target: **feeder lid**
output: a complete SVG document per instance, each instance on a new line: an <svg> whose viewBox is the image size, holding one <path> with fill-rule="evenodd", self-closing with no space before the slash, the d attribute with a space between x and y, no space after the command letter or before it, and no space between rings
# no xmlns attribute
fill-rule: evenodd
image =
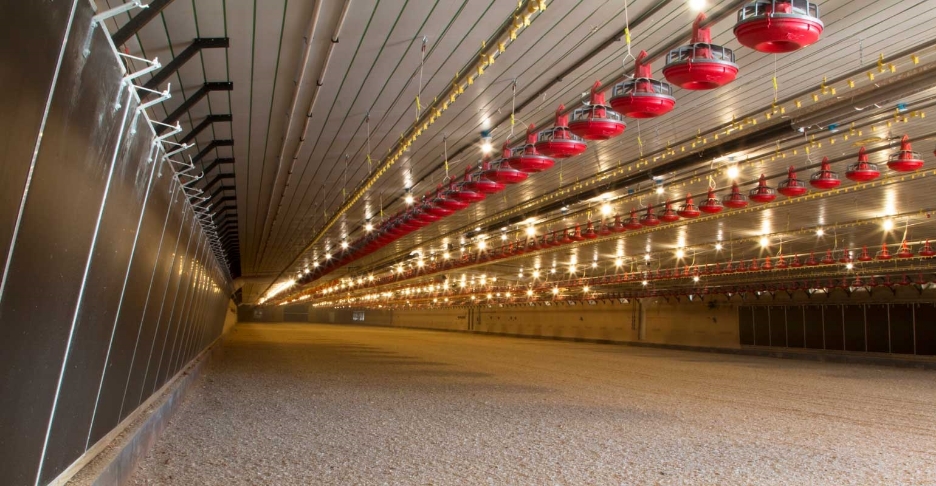
<svg viewBox="0 0 936 486"><path fill-rule="evenodd" d="M901 141L901 147L899 151L890 155L888 162L888 167L895 171L908 172L919 169L924 163L920 154L912 151L909 136L904 135Z"/></svg>

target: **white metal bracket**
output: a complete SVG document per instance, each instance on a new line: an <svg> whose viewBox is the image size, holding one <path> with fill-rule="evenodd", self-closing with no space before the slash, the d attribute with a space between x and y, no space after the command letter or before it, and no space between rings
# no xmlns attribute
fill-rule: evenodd
<svg viewBox="0 0 936 486"><path fill-rule="evenodd" d="M148 8L148 5L142 4L140 0L131 0L131 1L114 8L102 12L92 17L92 26L95 26L100 23L119 14L127 12L136 8L140 8L143 9Z"/></svg>

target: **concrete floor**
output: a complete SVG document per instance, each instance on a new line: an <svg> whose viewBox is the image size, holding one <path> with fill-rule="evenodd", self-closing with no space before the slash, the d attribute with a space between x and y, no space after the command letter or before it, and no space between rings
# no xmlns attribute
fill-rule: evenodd
<svg viewBox="0 0 936 486"><path fill-rule="evenodd" d="M344 326L273 324L237 326L224 346L224 357L212 364L134 477L135 484L714 484L936 484L936 372L849 365L438 332Z"/></svg>

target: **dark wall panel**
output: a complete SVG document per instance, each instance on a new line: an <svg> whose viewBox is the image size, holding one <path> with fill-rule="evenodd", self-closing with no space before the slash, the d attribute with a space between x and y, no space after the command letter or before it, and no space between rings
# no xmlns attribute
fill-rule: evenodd
<svg viewBox="0 0 936 486"><path fill-rule="evenodd" d="M788 346L792 348L803 348L805 345L805 331L803 313L803 307L799 306L788 307L786 315Z"/></svg>
<svg viewBox="0 0 936 486"><path fill-rule="evenodd" d="M814 305L809 305L804 307L805 337L805 347L812 349L824 349L823 320L822 306Z"/></svg>
<svg viewBox="0 0 936 486"><path fill-rule="evenodd" d="M150 139L141 137L126 138L131 131L127 125L133 122L132 112L137 104L124 94L124 129L120 147L113 152L114 161L84 288L77 312L73 336L61 393L67 400L60 401L56 410L44 465L43 481L54 479L54 473L68 467L70 458L81 454L86 448L101 378L111 342L111 338L140 215L148 192L152 166L144 163L152 144Z"/></svg>
<svg viewBox="0 0 936 486"><path fill-rule="evenodd" d="M917 305L915 311L916 316L915 321L915 332L916 354L921 355L936 355L936 305L929 303Z"/></svg>
<svg viewBox="0 0 936 486"><path fill-rule="evenodd" d="M908 354L914 354L914 330L913 326L914 312L913 306L909 304L895 304L890 307L890 327L891 349L891 353Z"/></svg>
<svg viewBox="0 0 936 486"><path fill-rule="evenodd" d="M0 120L0 180L0 265L5 264L16 225L16 221L47 103L52 90L52 84L66 31L72 13L74 0L54 2L0 2L0 18L13 20L3 23L3 40L6 47L0 50L0 110L3 115Z"/></svg>
<svg viewBox="0 0 936 486"><path fill-rule="evenodd" d="M197 292L197 282L199 277L197 263L206 253L206 242L203 238L199 237L196 243L196 249L186 271L189 278L185 288L185 298L180 308L172 332L171 340L167 340L168 345L164 351L164 356L160 364L160 372L157 378L157 389L165 383L172 375L172 371L176 354L180 351L188 322L188 317L193 306Z"/></svg>
<svg viewBox="0 0 936 486"><path fill-rule="evenodd" d="M740 344L745 345L754 345L754 331L753 308L749 306L741 306L738 308L739 314L739 326Z"/></svg>
<svg viewBox="0 0 936 486"><path fill-rule="evenodd" d="M159 254L168 244L164 235L169 218L170 202L170 183L172 179L167 175L159 176L156 169L140 228L137 245L134 250L112 340L112 344L102 383L91 432L91 443L95 442L119 423L121 408L138 339L141 335L143 317L151 285L155 282L154 271ZM153 164L157 170L162 165L161 161Z"/></svg>
<svg viewBox="0 0 936 486"><path fill-rule="evenodd" d="M825 344L825 349L830 350L844 350L844 338L842 308L838 305L827 305L823 307L823 316Z"/></svg>
<svg viewBox="0 0 936 486"><path fill-rule="evenodd" d="M787 332L786 325L786 308L781 306L769 306L770 328L770 345L776 347L787 347L787 340L786 336Z"/></svg>
<svg viewBox="0 0 936 486"><path fill-rule="evenodd" d="M88 8L79 8L72 26L31 181L0 302L0 359L6 372L0 376L0 410L16 412L0 414L0 456L0 475L8 485L35 482L70 334L111 161L109 154L115 145L121 125L121 113L113 111L122 75L100 28L95 31L86 54L92 11Z"/></svg>
<svg viewBox="0 0 936 486"><path fill-rule="evenodd" d="M844 315L844 344L845 350L852 351L866 351L865 336L865 318L863 305L843 305Z"/></svg>
<svg viewBox="0 0 936 486"><path fill-rule="evenodd" d="M889 337L888 310L888 306L884 304L867 304L866 309L867 342L868 352L877 352L886 353L890 352Z"/></svg>
<svg viewBox="0 0 936 486"><path fill-rule="evenodd" d="M769 311L767 307L763 306L753 306L754 334L754 344L760 346L770 346L770 334Z"/></svg>

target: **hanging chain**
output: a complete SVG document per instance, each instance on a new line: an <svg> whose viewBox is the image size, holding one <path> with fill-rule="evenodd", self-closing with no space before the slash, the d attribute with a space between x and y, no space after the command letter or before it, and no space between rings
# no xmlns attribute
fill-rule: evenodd
<svg viewBox="0 0 936 486"><path fill-rule="evenodd" d="M447 136L443 133L444 156L444 161L445 177L442 182L451 181L449 173L449 163L447 153Z"/></svg>
<svg viewBox="0 0 936 486"><path fill-rule="evenodd" d="M627 64L628 60L636 60L635 56L632 55L631 48L631 33L629 27L629 18L627 4L627 0L624 1L625 25L624 36L625 38L627 53L622 61L625 70L625 72L627 68Z"/></svg>
<svg viewBox="0 0 936 486"><path fill-rule="evenodd" d="M365 115L366 131L366 158L368 165L368 174L370 175L372 171L371 145L369 119L370 121L369 111Z"/></svg>

